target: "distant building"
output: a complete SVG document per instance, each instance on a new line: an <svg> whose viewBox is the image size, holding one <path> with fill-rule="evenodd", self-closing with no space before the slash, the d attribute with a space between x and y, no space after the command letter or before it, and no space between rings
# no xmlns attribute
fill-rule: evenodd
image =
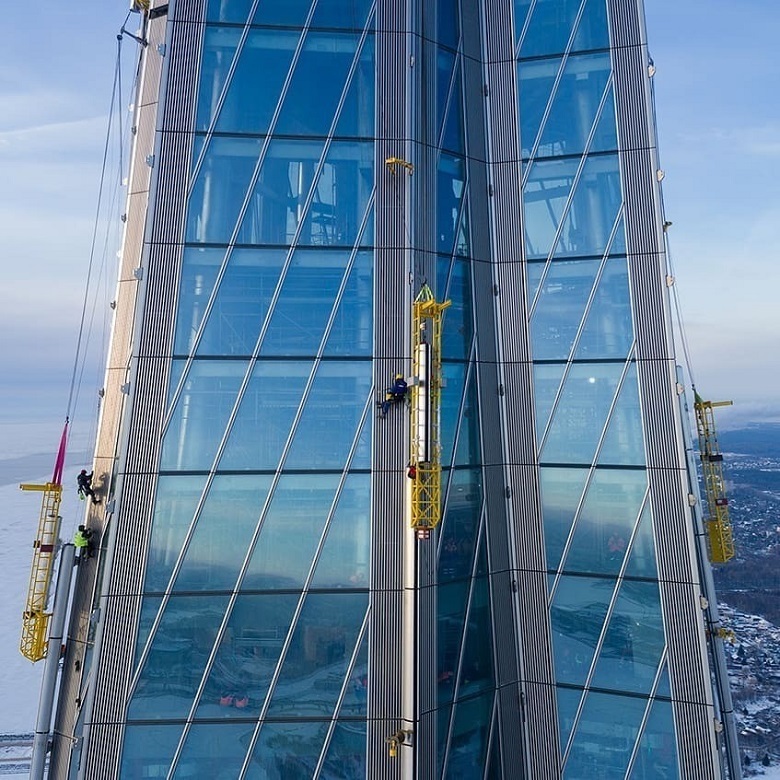
<svg viewBox="0 0 780 780"><path fill-rule="evenodd" d="M106 473L104 548L98 576L82 570L63 679L51 777L330 779L433 778L721 778L717 704L711 684L671 329L648 51L641 0L317 0L154 0L146 13L125 243L95 474ZM401 403L380 420L375 408L397 371L410 378L411 304L424 282L449 306L443 319L441 420L442 522L426 541L409 528L409 415Z"/></svg>

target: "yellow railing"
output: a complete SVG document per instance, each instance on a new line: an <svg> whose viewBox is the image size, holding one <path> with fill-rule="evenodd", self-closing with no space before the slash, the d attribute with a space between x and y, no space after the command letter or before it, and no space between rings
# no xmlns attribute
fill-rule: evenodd
<svg viewBox="0 0 780 780"><path fill-rule="evenodd" d="M54 483L47 483L43 485L31 484L20 484L22 490L43 492L43 497L37 535L34 544L33 560L23 621L20 650L25 657L32 661L42 660L47 654L47 630L51 613L46 612L48 598L52 577L53 565L56 554L61 519L59 512L62 494L62 486Z"/></svg>

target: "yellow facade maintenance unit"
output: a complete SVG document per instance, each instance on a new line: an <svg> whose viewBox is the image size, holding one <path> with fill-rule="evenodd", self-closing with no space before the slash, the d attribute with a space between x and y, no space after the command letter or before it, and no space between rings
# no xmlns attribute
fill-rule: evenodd
<svg viewBox="0 0 780 780"><path fill-rule="evenodd" d="M713 563L725 563L732 559L735 555L731 523L722 467L723 457L718 444L714 418L713 408L732 405L732 401L722 401L718 402L704 401L694 390L695 400L694 407L696 416L699 447L708 511L706 522L709 546L710 558Z"/></svg>
<svg viewBox="0 0 780 780"><path fill-rule="evenodd" d="M33 559L26 603L24 612L20 648L22 655L34 662L45 658L47 650L47 631L51 613L46 611L58 541L61 517L59 513L62 494L62 485L54 483L40 484L22 484L20 489L28 491L39 491L43 493L42 505L37 534L33 547Z"/></svg>
<svg viewBox="0 0 780 780"><path fill-rule="evenodd" d="M411 425L409 471L412 486L411 511L411 524L420 539L428 539L432 529L437 526L441 517L440 408L442 387L441 342L443 312L450 305L451 301L437 302L429 286L425 283L413 303L412 340L412 349L414 380L411 384Z"/></svg>

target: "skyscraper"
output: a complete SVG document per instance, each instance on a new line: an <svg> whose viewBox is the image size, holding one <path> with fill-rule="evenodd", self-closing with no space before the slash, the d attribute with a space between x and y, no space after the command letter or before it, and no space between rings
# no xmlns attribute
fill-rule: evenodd
<svg viewBox="0 0 780 780"><path fill-rule="evenodd" d="M720 707L711 681L691 483L672 334L648 53L641 0L156 0L137 4L144 25L122 270L95 467L106 499L90 520L103 534L100 562L81 568L56 724L52 766L54 777L201 778L720 778ZM440 522L426 539L410 527L413 482L408 469L416 435L405 402L377 409L397 373L420 386L413 360L412 304L425 284L442 304L439 406L430 422L441 473Z"/></svg>

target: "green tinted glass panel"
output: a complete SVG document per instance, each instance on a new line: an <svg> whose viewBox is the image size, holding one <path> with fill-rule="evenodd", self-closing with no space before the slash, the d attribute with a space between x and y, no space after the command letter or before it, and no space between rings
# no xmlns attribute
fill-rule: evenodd
<svg viewBox="0 0 780 780"><path fill-rule="evenodd" d="M546 552L547 568L557 571L561 560L561 556L579 506L589 472L587 468L559 468L541 467L539 472Z"/></svg>

